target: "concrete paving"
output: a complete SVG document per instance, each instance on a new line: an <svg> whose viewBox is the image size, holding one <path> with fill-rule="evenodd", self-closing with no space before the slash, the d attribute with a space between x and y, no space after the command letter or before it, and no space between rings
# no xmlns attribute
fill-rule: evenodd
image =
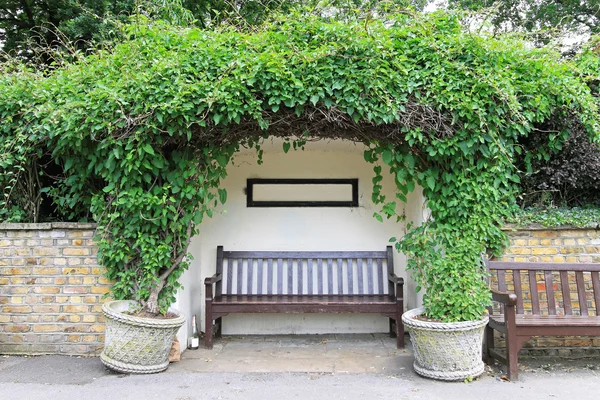
<svg viewBox="0 0 600 400"><path fill-rule="evenodd" d="M107 399L170 399L174 400L219 399L340 399L357 400L386 398L463 400L474 399L598 399L600 395L600 359L573 360L540 358L524 358L521 363L521 381L507 382L500 367L488 368L484 375L472 382L444 383L421 378L412 371L412 349L396 350L394 340L384 335L322 335L317 336L287 336L227 337L216 342L213 350L202 349L185 352L180 362L172 364L165 373L150 375L125 375L114 373L104 368L98 358L54 356L22 357L0 357L0 400L25 399L82 399L86 400Z"/></svg>

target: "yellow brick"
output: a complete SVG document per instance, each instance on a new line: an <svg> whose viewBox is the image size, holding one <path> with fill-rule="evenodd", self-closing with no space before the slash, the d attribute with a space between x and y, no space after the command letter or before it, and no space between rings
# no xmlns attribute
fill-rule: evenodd
<svg viewBox="0 0 600 400"><path fill-rule="evenodd" d="M93 342L97 341L97 336L95 335L83 335L82 337L82 341L85 342Z"/></svg>
<svg viewBox="0 0 600 400"><path fill-rule="evenodd" d="M2 309L3 313L27 313L31 312L31 307L29 306L4 306Z"/></svg>
<svg viewBox="0 0 600 400"><path fill-rule="evenodd" d="M38 313L58 313L60 309L61 308L57 305L35 305L37 306L33 306L33 312Z"/></svg>
<svg viewBox="0 0 600 400"><path fill-rule="evenodd" d="M84 297L84 302L87 303L97 303L98 301L98 300L97 296L88 296Z"/></svg>
<svg viewBox="0 0 600 400"><path fill-rule="evenodd" d="M33 273L37 275L55 275L60 273L60 270L57 268L41 267L43 268L33 268Z"/></svg>
<svg viewBox="0 0 600 400"><path fill-rule="evenodd" d="M18 333L29 332L30 330L30 326L28 325L22 325L12 324L7 326L6 326L4 330L6 332L14 333Z"/></svg>
<svg viewBox="0 0 600 400"><path fill-rule="evenodd" d="M69 277L68 282L69 284L74 285L81 285L83 282L83 278L79 277Z"/></svg>
<svg viewBox="0 0 600 400"><path fill-rule="evenodd" d="M34 332L54 332L58 331L58 326L55 324L37 324L32 328L34 328Z"/></svg>
<svg viewBox="0 0 600 400"><path fill-rule="evenodd" d="M77 246L81 246L83 244L83 240L79 239L76 239L72 241L73 245Z"/></svg>
<svg viewBox="0 0 600 400"><path fill-rule="evenodd" d="M10 303L13 304L23 304L23 300L22 297L14 297L14 296L10 298Z"/></svg>
<svg viewBox="0 0 600 400"><path fill-rule="evenodd" d="M58 303L64 303L68 301L69 297L65 296L57 296L55 301Z"/></svg>
<svg viewBox="0 0 600 400"><path fill-rule="evenodd" d="M527 248L515 248L509 247L511 248L506 249L506 253L509 254L521 254L519 255L527 254L531 254L531 249Z"/></svg>
<svg viewBox="0 0 600 400"><path fill-rule="evenodd" d="M38 256L55 256L59 255L59 253L58 248L50 247L35 247L33 250L33 255Z"/></svg>
<svg viewBox="0 0 600 400"><path fill-rule="evenodd" d="M68 264L67 263L67 259L65 258L54 258L54 264L56 265L60 265L60 266Z"/></svg>
<svg viewBox="0 0 600 400"><path fill-rule="evenodd" d="M567 256L566 258L566 262L569 263L576 263L578 262L578 258L577 257Z"/></svg>
<svg viewBox="0 0 600 400"><path fill-rule="evenodd" d="M540 243L540 241L536 239L531 239L533 240L529 240L527 244L529 246L538 246Z"/></svg>
<svg viewBox="0 0 600 400"><path fill-rule="evenodd" d="M8 268L7 270L6 268L4 273L7 275L28 275L31 273L31 269L29 268ZM13 260L13 265L18 265L14 262Z"/></svg>
<svg viewBox="0 0 600 400"><path fill-rule="evenodd" d="M56 294L60 292L60 288L59 287L49 286L43 286L45 287L40 287L35 290L37 293L48 294Z"/></svg>
<svg viewBox="0 0 600 400"><path fill-rule="evenodd" d="M104 276L100 276L98 279L98 284L110 284L113 283Z"/></svg>
<svg viewBox="0 0 600 400"><path fill-rule="evenodd" d="M535 255L551 255L558 254L558 249L556 248L542 247L540 248L533 248L532 250L532 254Z"/></svg>
<svg viewBox="0 0 600 400"><path fill-rule="evenodd" d="M9 315L1 314L0 315L0 323L6 323L10 322L10 317Z"/></svg>
<svg viewBox="0 0 600 400"><path fill-rule="evenodd" d="M67 283L67 278L65 277L56 277L58 278L54 278L54 284L59 285L63 285Z"/></svg>
<svg viewBox="0 0 600 400"><path fill-rule="evenodd" d="M13 294L25 294L29 292L29 288L27 287L11 287L10 289L10 293Z"/></svg>
<svg viewBox="0 0 600 400"><path fill-rule="evenodd" d="M90 323L96 322L96 316L92 315L84 315L83 318L83 322Z"/></svg>
<svg viewBox="0 0 600 400"><path fill-rule="evenodd" d="M101 287L95 286L91 288L91 292L94 294L104 294L109 292L110 290L110 288L106 287Z"/></svg>
<svg viewBox="0 0 600 400"><path fill-rule="evenodd" d="M555 256L552 258L552 262L557 263L564 263L565 259L563 256Z"/></svg>
<svg viewBox="0 0 600 400"><path fill-rule="evenodd" d="M90 328L90 332L100 333L104 333L105 329L105 325L92 325Z"/></svg>
<svg viewBox="0 0 600 400"><path fill-rule="evenodd" d="M549 246L553 245L553 240L547 239L544 239L540 240L540 245L543 246Z"/></svg>
<svg viewBox="0 0 600 400"><path fill-rule="evenodd" d="M580 247L565 247L561 248L561 253L566 254L575 254L584 253L584 249Z"/></svg>
<svg viewBox="0 0 600 400"><path fill-rule="evenodd" d="M63 255L70 256L85 256L90 254L90 250L87 248L64 248L62 252Z"/></svg>
<svg viewBox="0 0 600 400"><path fill-rule="evenodd" d="M528 245L528 241L524 239L515 239L512 244L512 246L526 246Z"/></svg>
<svg viewBox="0 0 600 400"><path fill-rule="evenodd" d="M575 239L568 238L570 239L563 239L563 245L567 246L571 246L576 244L576 243Z"/></svg>
<svg viewBox="0 0 600 400"><path fill-rule="evenodd" d="M85 275L89 274L89 268L69 267L67 268L63 268L62 270L63 274L81 275Z"/></svg>
<svg viewBox="0 0 600 400"><path fill-rule="evenodd" d="M82 283L85 285L92 285L96 283L96 278L94 277L84 277Z"/></svg>
<svg viewBox="0 0 600 400"><path fill-rule="evenodd" d="M81 321L81 317L78 315L73 315L69 317L69 321L72 322L79 322Z"/></svg>
<svg viewBox="0 0 600 400"><path fill-rule="evenodd" d="M80 335L68 335L67 337L67 341L70 342L79 342L81 337Z"/></svg>
<svg viewBox="0 0 600 400"><path fill-rule="evenodd" d="M549 231L543 230L545 231L534 231L533 233L533 237L551 238L559 236L557 235L559 234L555 231Z"/></svg>
<svg viewBox="0 0 600 400"><path fill-rule="evenodd" d="M7 285L9 283L9 279L7 278L0 278L0 285Z"/></svg>
<svg viewBox="0 0 600 400"><path fill-rule="evenodd" d="M79 305L80 306L76 306L66 305L68 306L63 306L64 308L64 312L71 313L81 313L86 312L88 311L88 307Z"/></svg>
<svg viewBox="0 0 600 400"><path fill-rule="evenodd" d="M74 304L80 303L82 302L82 298L79 296L73 296L69 297L69 303L76 303Z"/></svg>

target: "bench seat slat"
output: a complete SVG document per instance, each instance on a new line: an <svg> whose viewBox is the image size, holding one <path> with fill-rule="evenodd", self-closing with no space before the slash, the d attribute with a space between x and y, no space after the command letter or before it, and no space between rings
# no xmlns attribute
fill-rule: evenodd
<svg viewBox="0 0 600 400"><path fill-rule="evenodd" d="M547 327L556 326L581 326L600 327L600 316L591 316L582 315L584 316L572 315L526 315L520 314L516 316L516 324L518 327L523 326L538 326L542 327L547 326ZM504 315L494 315L489 318L501 324L504 323Z"/></svg>
<svg viewBox="0 0 600 400"><path fill-rule="evenodd" d="M337 277L338 281L337 284L338 290L337 294L344 294L343 275L343 262L342 258L338 258L337 261Z"/></svg>
<svg viewBox="0 0 600 400"><path fill-rule="evenodd" d="M600 282L599 273L596 271L592 272L591 273L592 283L595 302L596 315L600 317Z"/></svg>
<svg viewBox="0 0 600 400"><path fill-rule="evenodd" d="M524 311L523 298L523 294L521 282L521 274L520 270L516 269L514 270L513 271L513 278L515 293L517 296L517 313L521 313L521 315Z"/></svg>
<svg viewBox="0 0 600 400"><path fill-rule="evenodd" d="M374 287L373 270L373 266L372 259L367 259L367 294L371 294L370 295L374 293Z"/></svg>
<svg viewBox="0 0 600 400"><path fill-rule="evenodd" d="M553 280L552 271L546 269L544 272L545 279L545 283L546 297L548 308L549 314L556 315L556 306L554 293Z"/></svg>
<svg viewBox="0 0 600 400"><path fill-rule="evenodd" d="M357 258L357 272L358 290L358 294L364 294L363 270L363 262L362 258Z"/></svg>
<svg viewBox="0 0 600 400"><path fill-rule="evenodd" d="M568 276L569 275L567 271L560 271L561 286L563 299L563 303L564 311L566 315L572 315L572 308L570 294L570 289L569 285ZM523 314L522 310L520 313Z"/></svg>
<svg viewBox="0 0 600 400"><path fill-rule="evenodd" d="M588 308L585 287L584 280L584 276L582 271L578 271L575 273L576 277L576 283L580 308L580 315L588 315Z"/></svg>
<svg viewBox="0 0 600 400"><path fill-rule="evenodd" d="M528 270L531 297L532 305L532 310L533 314L540 315L540 308L538 291L537 284L537 275L535 270Z"/></svg>

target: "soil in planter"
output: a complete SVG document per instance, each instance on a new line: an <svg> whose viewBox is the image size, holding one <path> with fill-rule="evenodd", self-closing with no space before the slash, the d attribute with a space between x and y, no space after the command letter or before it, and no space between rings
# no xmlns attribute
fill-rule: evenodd
<svg viewBox="0 0 600 400"><path fill-rule="evenodd" d="M421 314L412 317L413 319L426 322L435 322L440 323L443 322L438 319L430 318L429 318L424 315L425 314Z"/></svg>
<svg viewBox="0 0 600 400"><path fill-rule="evenodd" d="M122 313L131 316L143 318L158 319L173 319L178 317L178 315L174 313L170 312L165 315L161 314L156 314L150 313L144 310L142 310L138 312L134 312L126 311Z"/></svg>

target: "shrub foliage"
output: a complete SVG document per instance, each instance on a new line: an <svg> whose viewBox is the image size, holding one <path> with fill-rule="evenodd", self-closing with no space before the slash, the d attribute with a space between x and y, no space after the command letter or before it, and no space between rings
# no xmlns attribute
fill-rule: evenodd
<svg viewBox="0 0 600 400"><path fill-rule="evenodd" d="M187 267L187 249L191 236L202 227L201 223L227 195L218 185L239 146L259 147L262 139L271 135L287 138L341 138L368 144L365 160L374 164L373 200L382 206L375 218L399 218L395 204L420 185L432 216L421 226L411 226L395 245L409 256L409 266L424 292L428 316L449 322L479 318L489 300L481 254L500 251L506 239L499 228L502 216L512 202L519 177L514 165L515 144L538 124L557 114L574 117L590 137L599 132L597 108L588 88L569 64L550 52L528 49L519 43L481 37L463 31L457 17L443 13L427 17L400 15L383 22L374 20L337 22L312 17L277 19L252 32L229 28L211 32L142 20L128 27L128 39L114 48L63 67L46 76L9 65L0 77L0 99L3 205L5 209L19 208L13 190L29 163L48 155L62 169L47 193L66 210L90 209L99 226L100 261L107 269L117 298L133 297L144 302L149 311L166 310L179 286L177 279ZM382 168L389 169L396 178L397 196L391 199L381 195Z"/></svg>

